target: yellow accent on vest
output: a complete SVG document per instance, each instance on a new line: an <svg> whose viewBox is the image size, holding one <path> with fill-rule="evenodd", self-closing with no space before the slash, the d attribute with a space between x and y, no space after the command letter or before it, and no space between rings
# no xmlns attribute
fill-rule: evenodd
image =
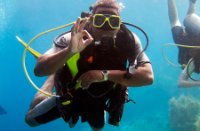
<svg viewBox="0 0 200 131"><path fill-rule="evenodd" d="M67 59L67 64L71 73L73 78L75 77L78 72L77 61L78 61L80 57L80 53L76 53L76 54L72 56L68 61Z"/></svg>
<svg viewBox="0 0 200 131"><path fill-rule="evenodd" d="M70 73L71 73L73 78L77 75L78 71L77 61L78 61L80 57L80 53L77 53L69 59L66 63L67 64L70 71ZM74 88L77 90L77 89L81 87L81 81L77 81Z"/></svg>
<svg viewBox="0 0 200 131"><path fill-rule="evenodd" d="M80 88L81 86L81 81L76 81L75 88L76 90Z"/></svg>
<svg viewBox="0 0 200 131"><path fill-rule="evenodd" d="M71 100L66 100L68 101L62 102L62 105L66 105L64 106L71 104Z"/></svg>

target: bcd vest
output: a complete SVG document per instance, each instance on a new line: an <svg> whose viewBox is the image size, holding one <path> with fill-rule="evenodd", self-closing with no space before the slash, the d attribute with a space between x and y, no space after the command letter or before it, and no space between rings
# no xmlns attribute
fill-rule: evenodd
<svg viewBox="0 0 200 131"><path fill-rule="evenodd" d="M133 53L135 53L135 40L133 34L125 27L126 26L122 24L121 29L118 33L114 44L112 45L98 45L98 46L93 43L86 47L80 54L76 54L66 62L65 66L56 73L55 82L57 94L62 95L68 92L68 90L72 89L76 86L76 82L79 77L84 73L90 70L126 70L127 64L128 59L137 56ZM88 90L94 95L98 95L105 92L109 88L111 88L116 84L110 81L105 81L107 82L100 82L91 84Z"/></svg>

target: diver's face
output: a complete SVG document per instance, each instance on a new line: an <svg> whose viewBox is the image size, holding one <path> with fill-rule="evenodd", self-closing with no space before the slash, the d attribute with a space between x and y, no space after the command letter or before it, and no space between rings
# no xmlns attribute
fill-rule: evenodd
<svg viewBox="0 0 200 131"><path fill-rule="evenodd" d="M107 30L105 29L97 28L93 26L92 25L92 29L95 36L101 38L103 36L112 37L114 38L119 30L120 29L107 29ZM114 15L118 16L119 14L117 10L118 9L111 8L99 7L98 9L97 7L95 14L93 15L97 14L101 14ZM109 23L104 23L107 24Z"/></svg>

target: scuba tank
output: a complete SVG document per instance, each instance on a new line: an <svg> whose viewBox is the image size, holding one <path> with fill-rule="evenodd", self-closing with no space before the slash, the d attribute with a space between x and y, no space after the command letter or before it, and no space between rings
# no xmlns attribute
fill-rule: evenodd
<svg viewBox="0 0 200 131"><path fill-rule="evenodd" d="M192 35L199 37L200 35L200 17L195 14L191 14L193 15L188 15L184 20L184 24L186 32L187 32Z"/></svg>

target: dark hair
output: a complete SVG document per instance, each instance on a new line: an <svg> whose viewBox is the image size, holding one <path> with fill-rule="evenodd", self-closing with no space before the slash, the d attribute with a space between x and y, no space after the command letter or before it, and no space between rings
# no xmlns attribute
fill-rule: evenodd
<svg viewBox="0 0 200 131"><path fill-rule="evenodd" d="M194 48L190 50L190 53L191 57L196 58L194 59L199 59L200 58L200 54L199 51L200 53L200 48Z"/></svg>
<svg viewBox="0 0 200 131"><path fill-rule="evenodd" d="M200 73L200 52L199 54L200 50L199 48L195 48L197 49L191 49L190 52L191 50L191 55L194 61L195 69L194 69L196 73Z"/></svg>

